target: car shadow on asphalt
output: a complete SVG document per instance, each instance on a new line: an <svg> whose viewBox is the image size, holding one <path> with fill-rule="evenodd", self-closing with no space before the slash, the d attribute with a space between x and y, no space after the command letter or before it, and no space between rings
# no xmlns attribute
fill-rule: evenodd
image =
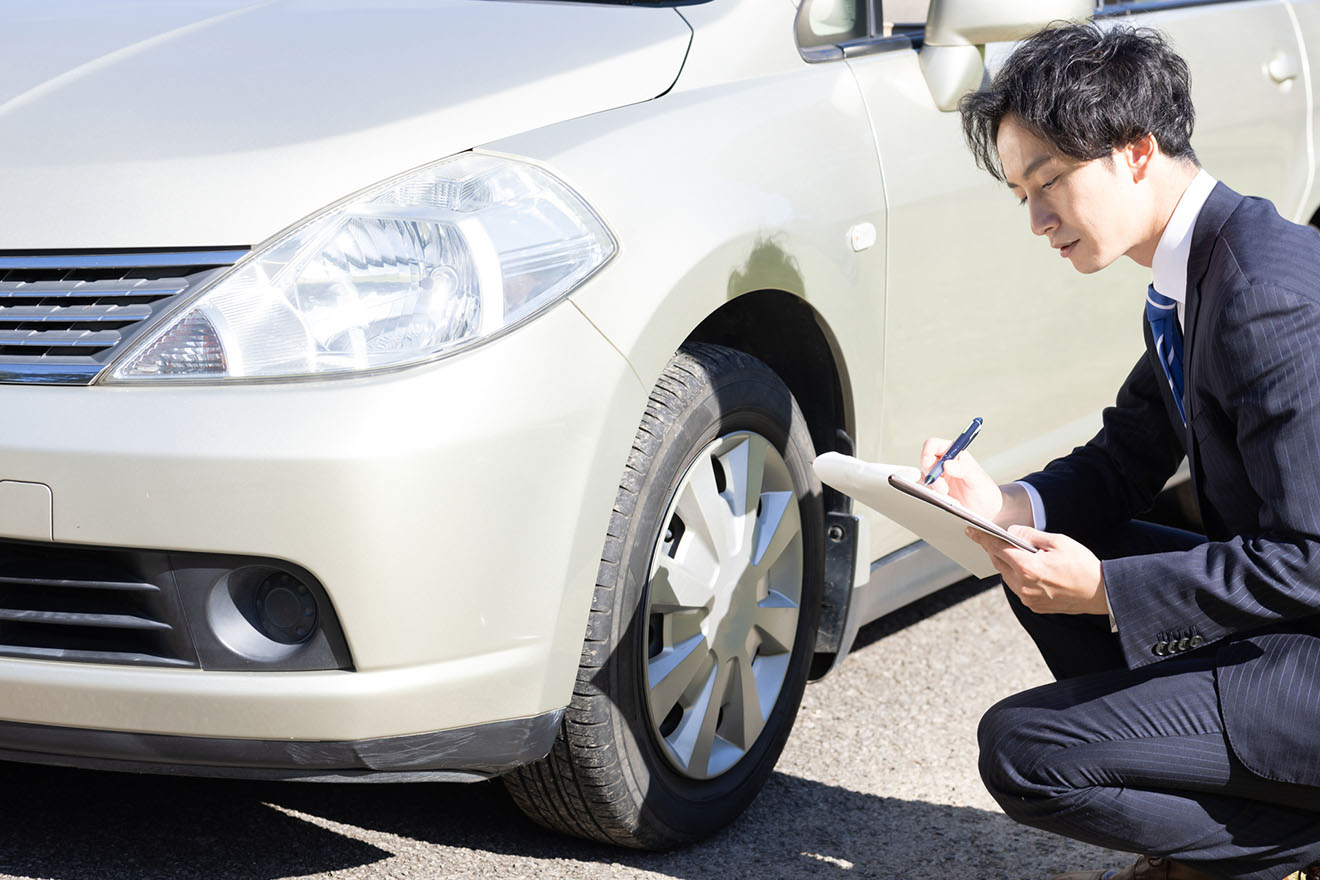
<svg viewBox="0 0 1320 880"><path fill-rule="evenodd" d="M850 650L857 651L989 590L1002 588L1002 581L996 576L987 579L966 578L908 605L900 608L860 628Z"/></svg>
<svg viewBox="0 0 1320 880"><path fill-rule="evenodd" d="M499 784L298 784L189 779L0 764L8 808L0 833L0 870L4 875L75 880L192 878L266 880L364 868L360 876L534 876L541 873L533 859L556 876L599 876L616 866L690 880L741 878L853 877L958 876L1017 878L1047 875L1061 866L1060 841L1027 829L989 811L876 796L776 772L755 802L734 824L706 842L668 853L638 852L564 837L538 827L518 811ZM380 863L404 853L402 871ZM499 856L517 858L516 868L500 861Z"/></svg>

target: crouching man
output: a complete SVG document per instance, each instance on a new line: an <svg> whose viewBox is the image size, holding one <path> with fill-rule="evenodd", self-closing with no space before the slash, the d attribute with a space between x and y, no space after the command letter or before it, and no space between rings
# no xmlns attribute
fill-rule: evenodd
<svg viewBox="0 0 1320 880"><path fill-rule="evenodd" d="M1189 142L1194 122L1186 65L1155 32L1080 25L1049 29L1024 42L987 88L963 99L964 130L976 160L1021 201L1030 229L1085 274L1125 257L1153 270L1151 288L1131 291L1134 332L1144 331L1146 347L1091 442L1015 484L998 487L968 454L948 463L937 487L1031 541L1040 551L1028 554L980 532L968 532L993 559L1015 612L1059 681L1009 698L989 710L980 729L982 775L1004 812L1021 822L1097 845L1142 854L1129 868L1065 874L1061 880L1218 877L1277 880L1320 858L1320 243L1316 230L1283 220L1268 201L1239 195L1201 170ZM1186 457L1207 534L1201 536L1136 521ZM922 448L922 469L930 468L949 443L933 438ZM1087 333L1084 314L1073 329Z"/></svg>

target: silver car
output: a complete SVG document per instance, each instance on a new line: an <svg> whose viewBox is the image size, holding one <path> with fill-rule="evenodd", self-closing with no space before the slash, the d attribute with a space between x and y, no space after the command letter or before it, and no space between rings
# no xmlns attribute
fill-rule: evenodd
<svg viewBox="0 0 1320 880"><path fill-rule="evenodd" d="M546 826L623 845L661 848L704 837L739 814L767 778L790 730L805 682L839 662L860 624L963 576L952 563L814 480L811 459L830 449L888 461L914 460L922 437L986 419L977 458L1008 479L1087 438L1140 347L1140 273L1079 277L1027 234L1025 215L965 154L955 104L1022 36L1056 18L1087 16L1161 27L1190 62L1199 112L1195 149L1215 176L1304 222L1316 214L1315 108L1308 50L1320 37L1318 0L1105 3L1071 0L688 0L656 2L237 0L6 3L0 149L0 758L87 767L259 778L471 780L503 775L518 804Z"/></svg>

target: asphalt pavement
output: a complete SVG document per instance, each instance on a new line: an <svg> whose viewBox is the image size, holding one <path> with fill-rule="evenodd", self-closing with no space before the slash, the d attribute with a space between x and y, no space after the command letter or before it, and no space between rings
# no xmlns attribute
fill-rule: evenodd
<svg viewBox="0 0 1320 880"><path fill-rule="evenodd" d="M52 878L56 880L154 880L158 878L363 880L441 878L678 878L700 880L799 878L947 878L951 880L1032 880L1077 867L1125 864L1129 859L1019 826L1003 816L981 785L976 769L975 728L981 712L1002 696L1049 680L1046 670L996 588L968 580L866 627L852 655L831 677L808 688L793 734L771 780L748 812L728 829L705 843L672 853L640 853L564 838L538 828L517 811L499 784L295 784L182 779L0 764L5 806L0 827L0 878Z"/></svg>

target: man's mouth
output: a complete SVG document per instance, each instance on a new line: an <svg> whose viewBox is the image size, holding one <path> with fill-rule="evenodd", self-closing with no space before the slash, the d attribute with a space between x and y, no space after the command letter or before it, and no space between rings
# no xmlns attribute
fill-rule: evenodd
<svg viewBox="0 0 1320 880"><path fill-rule="evenodd" d="M1066 244L1059 246L1057 246L1061 257L1065 258L1069 257L1071 253L1076 247L1080 240L1074 240Z"/></svg>

